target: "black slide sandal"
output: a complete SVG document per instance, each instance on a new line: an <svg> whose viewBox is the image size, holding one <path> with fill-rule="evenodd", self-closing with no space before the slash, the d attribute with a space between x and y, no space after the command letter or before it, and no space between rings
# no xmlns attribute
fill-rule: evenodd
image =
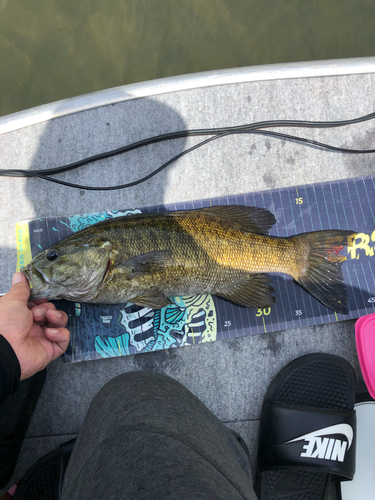
<svg viewBox="0 0 375 500"><path fill-rule="evenodd" d="M349 480L353 478L355 467L355 452L356 418L354 409L355 397L355 373L350 364L344 359L334 355L317 353L306 355L294 360L281 370L272 381L265 396L260 422L256 481L255 487L259 500L327 500L332 480Z"/></svg>
<svg viewBox="0 0 375 500"><path fill-rule="evenodd" d="M353 481L337 484L337 500L373 500L375 496L375 435L374 431L375 415L375 402L368 392L357 396L355 407L357 418L357 440L356 455L357 471Z"/></svg>

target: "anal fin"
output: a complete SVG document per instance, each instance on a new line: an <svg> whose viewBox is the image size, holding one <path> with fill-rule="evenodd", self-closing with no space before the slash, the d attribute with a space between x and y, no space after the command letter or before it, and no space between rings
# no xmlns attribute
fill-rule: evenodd
<svg viewBox="0 0 375 500"><path fill-rule="evenodd" d="M234 286L231 290L224 293L215 294L240 305L247 307L253 307L262 308L271 306L275 304L275 297L271 295L275 291L270 284L270 278L264 274L256 274L254 275L249 275L245 280Z"/></svg>

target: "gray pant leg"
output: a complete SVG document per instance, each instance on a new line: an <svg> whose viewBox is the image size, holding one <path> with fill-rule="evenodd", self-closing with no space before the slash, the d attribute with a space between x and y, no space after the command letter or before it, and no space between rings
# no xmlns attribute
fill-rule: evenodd
<svg viewBox="0 0 375 500"><path fill-rule="evenodd" d="M118 376L105 385L93 400L74 448L64 480L64 500L142 499L179 499L232 500L243 499L256 500L248 457L231 431L212 414L199 399L177 381L159 374L143 372L134 372Z"/></svg>

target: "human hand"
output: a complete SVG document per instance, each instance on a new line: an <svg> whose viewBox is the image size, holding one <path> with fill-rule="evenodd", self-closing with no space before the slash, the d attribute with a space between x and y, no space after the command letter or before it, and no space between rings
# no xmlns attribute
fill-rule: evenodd
<svg viewBox="0 0 375 500"><path fill-rule="evenodd" d="M0 332L11 345L19 361L21 369L21 380L29 377L43 369L52 361L64 353L68 346L70 338L70 331L65 328L68 318L65 312L57 311L53 304L45 301L28 302L30 290L27 280L22 273L14 273L12 281L12 288L0 300Z"/></svg>

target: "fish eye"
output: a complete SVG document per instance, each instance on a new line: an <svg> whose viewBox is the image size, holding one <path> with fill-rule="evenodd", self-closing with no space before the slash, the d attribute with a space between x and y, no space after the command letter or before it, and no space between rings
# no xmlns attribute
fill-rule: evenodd
<svg viewBox="0 0 375 500"><path fill-rule="evenodd" d="M49 261L53 261L59 256L59 252L55 249L51 248L53 249L49 249L46 256Z"/></svg>

